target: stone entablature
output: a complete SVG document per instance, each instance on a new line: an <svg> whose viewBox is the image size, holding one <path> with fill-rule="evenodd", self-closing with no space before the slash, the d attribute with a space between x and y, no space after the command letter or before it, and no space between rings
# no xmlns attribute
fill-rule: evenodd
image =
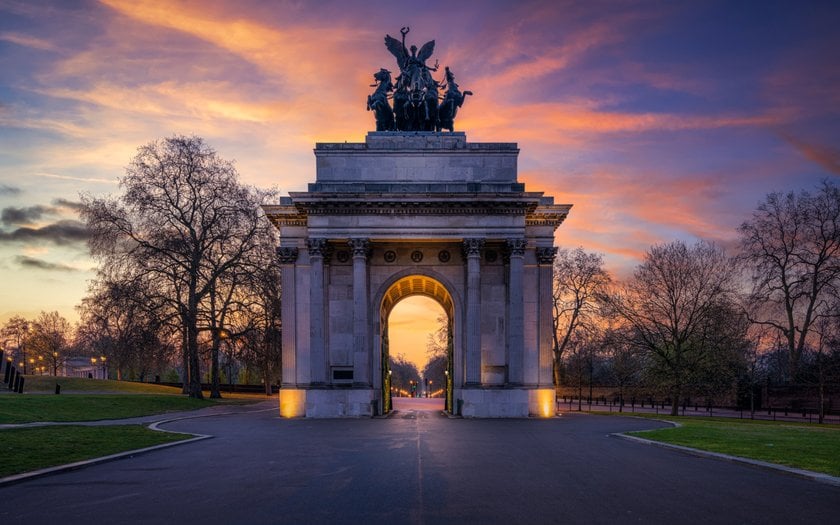
<svg viewBox="0 0 840 525"><path fill-rule="evenodd" d="M283 372L281 398L284 414L323 417L370 415L373 406L386 407L383 389L388 381L383 361L388 352L387 317L393 305L407 294L424 293L445 305L452 327L453 402L460 400L463 415L483 417L520 416L541 412L552 387L551 352L551 291L554 232L569 212L571 205L558 205L540 192L527 192L516 177L517 144L470 144L462 133L370 133L364 144L318 144L315 153L318 164L316 181L307 192L293 192L279 204L263 207L281 234L278 256L283 267ZM502 389L505 393L490 393L487 389Z"/></svg>

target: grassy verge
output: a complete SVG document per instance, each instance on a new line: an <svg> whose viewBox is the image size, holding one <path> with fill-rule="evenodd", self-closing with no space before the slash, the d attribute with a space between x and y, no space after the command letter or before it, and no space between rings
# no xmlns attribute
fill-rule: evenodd
<svg viewBox="0 0 840 525"><path fill-rule="evenodd" d="M840 428L769 421L749 421L724 418L706 418L654 416L659 419L678 422L680 427L628 433L644 438L698 449L754 459L824 473L840 477Z"/></svg>
<svg viewBox="0 0 840 525"><path fill-rule="evenodd" d="M0 454L4 459L0 464L0 477L6 476L108 455L155 445L188 439L189 435L164 433L150 430L140 425L101 426L100 427L68 426L9 429L0 431Z"/></svg>
<svg viewBox="0 0 840 525"><path fill-rule="evenodd" d="M25 393L54 393L56 384L60 384L62 392L84 392L142 394L182 394L179 388L150 383L80 378L44 376L34 376L26 375L25 380Z"/></svg>
<svg viewBox="0 0 840 525"><path fill-rule="evenodd" d="M44 376L36 376L26 375L25 394L54 394L56 384L61 385L61 394L139 394L182 395L181 388L150 383L80 378ZM255 401L265 400L269 397L262 393L248 392L222 392L223 399L239 399ZM210 392L205 390L203 394L209 398Z"/></svg>
<svg viewBox="0 0 840 525"><path fill-rule="evenodd" d="M193 410L213 406L214 401L193 399L185 397L168 395L141 395L81 394L79 395L4 395L0 403L0 423L56 422L89 421L135 417L177 411Z"/></svg>

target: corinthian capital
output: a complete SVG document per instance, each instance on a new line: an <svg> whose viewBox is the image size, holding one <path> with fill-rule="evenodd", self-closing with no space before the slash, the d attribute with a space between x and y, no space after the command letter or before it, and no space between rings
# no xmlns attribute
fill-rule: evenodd
<svg viewBox="0 0 840 525"><path fill-rule="evenodd" d="M369 239L365 238L350 238L347 243L352 251L353 257L362 257L367 258L370 252L370 243Z"/></svg>
<svg viewBox="0 0 840 525"><path fill-rule="evenodd" d="M536 255L538 264L550 264L554 261L558 248L553 246L551 247L536 247Z"/></svg>
<svg viewBox="0 0 840 525"><path fill-rule="evenodd" d="M508 239L506 245L507 251L509 256L523 256L525 249L527 245L527 240L520 238L513 239Z"/></svg>
<svg viewBox="0 0 840 525"><path fill-rule="evenodd" d="M326 239L320 238L306 238L306 243L308 250L310 256L317 256L324 257L327 253L327 243Z"/></svg>
<svg viewBox="0 0 840 525"><path fill-rule="evenodd" d="M466 238L463 240L462 247L463 253L465 257L479 257L481 248L484 246L485 240L482 238Z"/></svg>
<svg viewBox="0 0 840 525"><path fill-rule="evenodd" d="M299 249L295 247L278 247L276 250L277 255L281 264L292 264L298 259Z"/></svg>

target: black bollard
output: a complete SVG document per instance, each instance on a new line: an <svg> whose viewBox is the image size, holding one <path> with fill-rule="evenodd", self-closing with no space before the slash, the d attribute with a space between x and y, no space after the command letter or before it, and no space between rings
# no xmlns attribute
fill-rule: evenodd
<svg viewBox="0 0 840 525"><path fill-rule="evenodd" d="M19 378L19 383L17 389L17 393L21 394L23 393L25 377L21 375Z"/></svg>
<svg viewBox="0 0 840 525"><path fill-rule="evenodd" d="M55 395L60 395L60 388L61 390L60 384L56 383L55 390Z"/></svg>

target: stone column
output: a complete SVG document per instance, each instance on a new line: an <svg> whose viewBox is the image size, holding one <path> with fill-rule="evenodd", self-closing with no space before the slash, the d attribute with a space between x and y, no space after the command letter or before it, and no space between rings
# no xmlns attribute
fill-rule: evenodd
<svg viewBox="0 0 840 525"><path fill-rule="evenodd" d="M527 243L525 239L507 239L507 252L509 259L508 297L508 328L507 333L508 383L514 385L522 385L524 381L524 318L523 273L525 248Z"/></svg>
<svg viewBox="0 0 840 525"><path fill-rule="evenodd" d="M282 377L281 382L282 386L293 386L297 385L296 366L296 354L297 350L296 331L296 289L295 285L296 277L295 273L296 269L295 265L300 251L295 247L278 247L276 251L281 267L281 285L282 295L281 312L283 323L291 328L282 331Z"/></svg>
<svg viewBox="0 0 840 525"><path fill-rule="evenodd" d="M481 381L481 363L480 304L480 263L481 249L484 244L484 239L478 238L469 238L463 240L463 249L466 262L466 288L467 292L466 311L466 385L479 385Z"/></svg>
<svg viewBox="0 0 840 525"><path fill-rule="evenodd" d="M538 306L538 337L539 359L539 386L548 386L553 384L553 340L552 336L553 326L553 263L558 247L536 247L536 256L538 264L538 285L539 289Z"/></svg>
<svg viewBox="0 0 840 525"><path fill-rule="evenodd" d="M311 282L310 295L310 346L311 368L311 384L326 384L327 376L326 369L325 326L326 319L325 310L324 261L327 248L326 239L311 238L306 241L309 253Z"/></svg>
<svg viewBox="0 0 840 525"><path fill-rule="evenodd" d="M361 386L371 386L370 367L370 346L368 340L369 326L368 309L368 272L367 263L370 251L370 243L368 238L354 238L349 240L348 244L352 250L353 262L353 325L354 343L353 356L354 384Z"/></svg>

